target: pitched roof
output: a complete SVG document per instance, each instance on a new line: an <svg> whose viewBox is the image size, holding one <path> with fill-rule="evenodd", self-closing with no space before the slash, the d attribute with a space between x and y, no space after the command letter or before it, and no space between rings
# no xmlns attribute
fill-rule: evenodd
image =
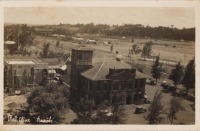
<svg viewBox="0 0 200 131"><path fill-rule="evenodd" d="M77 50L89 51L93 51L95 50L89 47L90 46L83 45L79 45L74 48L72 49Z"/></svg>
<svg viewBox="0 0 200 131"><path fill-rule="evenodd" d="M34 28L35 31L42 32L53 32L53 29L47 28Z"/></svg>
<svg viewBox="0 0 200 131"><path fill-rule="evenodd" d="M107 61L103 60L105 61L98 63L94 64L94 66L90 69L80 74L83 76L91 80L104 80L108 79L106 77L109 73L109 68L114 69L131 69L132 67L131 65L127 64L122 61L111 60ZM142 73L141 73L138 71L136 71L136 79L142 78L146 78L146 75Z"/></svg>
<svg viewBox="0 0 200 131"><path fill-rule="evenodd" d="M4 44L10 45L17 44L16 42L12 41L5 41Z"/></svg>
<svg viewBox="0 0 200 131"><path fill-rule="evenodd" d="M134 78L138 79L145 78L149 78L151 77L147 75L138 71L137 69L136 71L136 77Z"/></svg>

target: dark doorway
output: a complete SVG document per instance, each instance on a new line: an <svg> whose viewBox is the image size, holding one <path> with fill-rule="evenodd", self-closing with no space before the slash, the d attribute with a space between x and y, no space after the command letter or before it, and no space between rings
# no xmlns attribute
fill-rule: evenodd
<svg viewBox="0 0 200 131"><path fill-rule="evenodd" d="M127 106L128 105L132 103L132 96L130 95L128 95L126 101Z"/></svg>
<svg viewBox="0 0 200 131"><path fill-rule="evenodd" d="M135 93L134 97L134 101L137 101L138 99L137 95Z"/></svg>
<svg viewBox="0 0 200 131"><path fill-rule="evenodd" d="M100 98L98 94L96 97L96 104L100 104Z"/></svg>

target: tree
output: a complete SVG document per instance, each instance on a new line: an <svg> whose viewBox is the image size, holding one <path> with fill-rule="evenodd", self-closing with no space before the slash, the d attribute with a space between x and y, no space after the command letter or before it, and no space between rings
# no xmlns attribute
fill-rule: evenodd
<svg viewBox="0 0 200 131"><path fill-rule="evenodd" d="M20 46L22 51L23 49L25 49L23 48L32 44L34 39L33 32L30 27L29 27L25 24L26 25L22 25L21 28L20 32L18 33L17 42Z"/></svg>
<svg viewBox="0 0 200 131"><path fill-rule="evenodd" d="M33 34L34 34L34 30L33 27L29 27L25 24L20 24L22 25L13 25L5 26L4 29L5 29L4 32L4 40L15 41L17 43L18 49L22 51L25 47L31 45L33 42L34 38L35 38Z"/></svg>
<svg viewBox="0 0 200 131"><path fill-rule="evenodd" d="M111 123L112 124L125 124L126 120L126 114L125 110L124 105L118 104L114 104L112 107Z"/></svg>
<svg viewBox="0 0 200 131"><path fill-rule="evenodd" d="M112 53L113 49L113 43L110 47L110 50Z"/></svg>
<svg viewBox="0 0 200 131"><path fill-rule="evenodd" d="M193 60L190 60L186 67L184 75L182 82L182 83L186 88L188 94L189 89L194 88L195 88L195 58L191 59Z"/></svg>
<svg viewBox="0 0 200 131"><path fill-rule="evenodd" d="M175 88L177 88L177 85L181 82L183 75L183 69L184 69L180 62L178 62L178 63L175 67L175 68L171 70L171 72L169 76L169 79L173 81L174 83Z"/></svg>
<svg viewBox="0 0 200 131"><path fill-rule="evenodd" d="M132 47L132 49L135 53L138 48L137 44L133 44ZM133 54L133 53L132 52L132 54Z"/></svg>
<svg viewBox="0 0 200 131"><path fill-rule="evenodd" d="M148 58L151 57L152 50L153 42L151 41L148 42L146 42L144 46L142 51L142 55L141 55L144 59L145 60L147 56Z"/></svg>
<svg viewBox="0 0 200 131"><path fill-rule="evenodd" d="M159 124L164 118L160 115L162 114L164 110L163 111L164 106L163 106L161 101L162 97L162 95L158 90L155 94L155 95L151 104L149 108L148 109L148 113L146 117L145 115L145 119L150 122L148 123L150 124Z"/></svg>
<svg viewBox="0 0 200 131"><path fill-rule="evenodd" d="M79 118L74 119L72 122L72 124L93 124L95 122L93 117L92 116L94 112L94 107L95 105L93 100L92 100L81 98L80 102L75 106L75 109L74 109L78 117Z"/></svg>
<svg viewBox="0 0 200 131"><path fill-rule="evenodd" d="M159 79L161 75L162 71L162 66L159 61L159 56L157 56L155 61L152 67L151 72L151 73L154 79L155 78L156 79L156 83L157 83L157 79Z"/></svg>
<svg viewBox="0 0 200 131"><path fill-rule="evenodd" d="M43 48L43 52L42 56L43 58L47 58L48 56L49 51L50 43L45 44L44 42Z"/></svg>
<svg viewBox="0 0 200 131"><path fill-rule="evenodd" d="M171 101L170 99L170 104L169 111L167 116L171 123L172 125L175 118L176 120L177 118L176 114L181 111L185 110L185 109L182 105L182 99L178 97L172 97Z"/></svg>
<svg viewBox="0 0 200 131"><path fill-rule="evenodd" d="M49 117L51 116L53 121L59 121L61 117L67 110L69 106L68 107L68 102L69 92L65 85L61 85L56 83L50 83L52 84L42 87L38 87L33 91L32 91L30 95L27 99L27 101L29 105L29 110L31 110L40 114L41 117Z"/></svg>
<svg viewBox="0 0 200 131"><path fill-rule="evenodd" d="M56 47L58 48L60 44L60 43L59 39L56 43Z"/></svg>
<svg viewBox="0 0 200 131"><path fill-rule="evenodd" d="M110 111L109 105L109 101L106 100L102 102L98 107L96 114L95 120L95 124L111 124L111 118L109 114L107 113L111 113L112 114Z"/></svg>
<svg viewBox="0 0 200 131"><path fill-rule="evenodd" d="M80 100L80 101L75 108L74 112L75 111L78 117L78 118L73 120L72 123L73 124L124 124L126 120L126 115L124 106L120 104L121 102L120 103L116 103L109 107L109 102L107 101L105 101L101 103L97 106L96 104L96 107L93 100L83 99Z"/></svg>

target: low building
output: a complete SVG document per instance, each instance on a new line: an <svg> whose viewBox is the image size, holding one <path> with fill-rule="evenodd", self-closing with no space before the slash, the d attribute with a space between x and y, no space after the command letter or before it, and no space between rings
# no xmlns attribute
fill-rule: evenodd
<svg viewBox="0 0 200 131"><path fill-rule="evenodd" d="M77 99L75 100L80 100L80 98L86 98L95 100L95 103L98 104L105 100L109 100L110 105L118 101L128 104L136 103L140 103L144 101L145 89L146 78L147 76L133 68L119 59L106 61L105 59L103 62L92 64L93 50L86 47L87 46L83 46L76 49L72 49L71 68L71 80L70 78L71 97Z"/></svg>
<svg viewBox="0 0 200 131"><path fill-rule="evenodd" d="M46 28L41 28L37 27L39 28L34 28L34 29L36 32L36 34L44 36L52 36L52 34L54 31L54 29Z"/></svg>
<svg viewBox="0 0 200 131"><path fill-rule="evenodd" d="M4 48L5 54L10 53L12 54L16 52L18 48L18 44L16 42L12 41L5 41L4 44Z"/></svg>
<svg viewBox="0 0 200 131"><path fill-rule="evenodd" d="M85 44L98 44L98 41L94 40L91 40L89 39L85 41Z"/></svg>
<svg viewBox="0 0 200 131"><path fill-rule="evenodd" d="M43 63L35 60L10 59L6 59L4 63L4 92L10 94L15 94L13 93L17 90L23 90L24 92L28 91L32 89L32 87L39 85L46 76L47 75L44 70L49 68L47 63Z"/></svg>

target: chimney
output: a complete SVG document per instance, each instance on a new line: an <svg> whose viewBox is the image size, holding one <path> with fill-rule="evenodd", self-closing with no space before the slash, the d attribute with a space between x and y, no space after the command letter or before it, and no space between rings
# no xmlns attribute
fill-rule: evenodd
<svg viewBox="0 0 200 131"><path fill-rule="evenodd" d="M116 61L121 61L122 59L122 55L117 55L116 57Z"/></svg>

